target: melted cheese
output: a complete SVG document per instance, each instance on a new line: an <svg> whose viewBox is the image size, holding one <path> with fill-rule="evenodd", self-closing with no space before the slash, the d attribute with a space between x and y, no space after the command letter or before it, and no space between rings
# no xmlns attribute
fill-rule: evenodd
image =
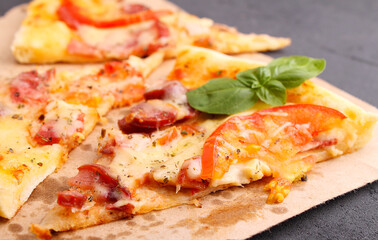
<svg viewBox="0 0 378 240"><path fill-rule="evenodd" d="M145 22L138 24L134 24L130 26L113 28L102 29L86 25L81 25L79 28L78 33L84 42L92 46L96 46L103 49L120 45L126 48L127 43L131 43L137 39L135 34L144 30L146 30L152 27L153 23L152 21L147 21L149 22ZM151 33L146 32L142 34L146 39L145 41L151 42Z"/></svg>
<svg viewBox="0 0 378 240"><path fill-rule="evenodd" d="M208 136L224 119L205 120L199 125L206 130L205 134L187 135L181 136L167 144L163 145L159 145L156 140L170 130L159 131L151 136L151 138L141 134L131 134L126 136L121 134L116 134L116 141L121 142L121 146L116 151L115 156L110 165L111 170L118 176L123 184L128 187L133 188L138 180L140 180L147 173L152 172L153 179L164 184L176 182L179 171L184 161L197 155L201 155L204 142Z"/></svg>
<svg viewBox="0 0 378 240"><path fill-rule="evenodd" d="M81 105L69 104L63 101L57 100L58 101L53 101L46 106L44 118L44 122L48 124L53 124L53 131L58 134L59 137L63 139L63 143L61 143L69 148L67 149L71 149L84 140L86 136L90 133L99 119L99 115L96 109ZM32 122L30 130L32 136L36 135L40 129L43 123L37 120ZM84 112L84 121L85 122L78 120L78 116ZM82 131L78 131L78 129L82 129Z"/></svg>
<svg viewBox="0 0 378 240"><path fill-rule="evenodd" d="M123 185L132 189L136 187L139 180L143 179L144 176L151 173L153 179L165 185L176 185L179 172L184 161L195 156L202 155L203 145L206 139L225 119L208 119L199 125L206 130L205 134L201 134L184 136L180 136L168 144L162 146L156 143L156 139L165 134L168 130L158 132L153 134L151 138L141 134L134 134L128 135L130 139L123 135L118 137L117 142L124 142L116 151L115 156L110 165L112 171L121 181ZM271 171L267 164L257 159L253 159L243 163L236 163L231 166L229 171L220 179L213 180L210 184L211 187L216 187L222 185L226 185L239 186L260 179L264 176L269 176ZM201 166L188 166L188 175L194 178L200 174Z"/></svg>
<svg viewBox="0 0 378 240"><path fill-rule="evenodd" d="M244 163L239 163L230 165L229 171L224 174L221 179L215 179L210 182L210 187L215 187L227 185L228 186L239 186L250 183L251 181L255 181L259 180L265 176L271 176L272 172L268 165L265 162L258 159L253 159Z"/></svg>

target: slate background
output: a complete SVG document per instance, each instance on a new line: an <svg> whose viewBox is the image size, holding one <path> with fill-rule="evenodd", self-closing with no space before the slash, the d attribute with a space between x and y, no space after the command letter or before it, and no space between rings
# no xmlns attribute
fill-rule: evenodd
<svg viewBox="0 0 378 240"><path fill-rule="evenodd" d="M377 107L378 101L378 0L263 0L170 0L189 12L201 17L209 17L217 22L237 27L241 32L247 32L265 33L275 36L292 37L292 45L286 49L268 54L274 57L293 55L304 55L319 58L326 58L328 67L320 77L327 80L332 84ZM362 188L346 194L308 211L268 230L250 239L374 239L378 239L378 181ZM14 0L10 1L0 0L0 16L13 6L29 1L26 0Z"/></svg>

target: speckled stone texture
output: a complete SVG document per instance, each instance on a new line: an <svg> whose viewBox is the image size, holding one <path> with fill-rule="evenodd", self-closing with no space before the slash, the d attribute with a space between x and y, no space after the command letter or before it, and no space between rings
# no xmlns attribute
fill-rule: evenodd
<svg viewBox="0 0 378 240"><path fill-rule="evenodd" d="M209 17L218 22L237 27L242 32L266 33L272 35L292 38L292 46L280 51L268 54L274 57L293 55L303 55L327 59L327 67L325 71L320 77L327 80L332 84L373 105L378 107L378 0L316 0L205 0L170 0L189 12L202 17ZM378 181L355 191L339 197L289 220L250 239L378 239ZM3 1L0 4L0 14L4 14L10 7L28 1L22 0Z"/></svg>

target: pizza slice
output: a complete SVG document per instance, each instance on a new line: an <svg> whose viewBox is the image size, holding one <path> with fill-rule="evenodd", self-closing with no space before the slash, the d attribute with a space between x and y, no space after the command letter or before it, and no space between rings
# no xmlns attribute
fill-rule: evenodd
<svg viewBox="0 0 378 240"><path fill-rule="evenodd" d="M94 163L81 166L77 175L68 180L69 189L58 193L57 204L40 223L32 225L31 231L41 238L48 239L51 235L50 231L66 231L104 223L131 216L184 204L193 204L200 206L198 199L213 192L234 186L241 186L266 177L273 177L266 188L270 193L267 197L267 203L281 203L289 193L293 182L307 179L307 173L316 163L355 151L363 146L370 138L377 116L366 112L353 104L309 81L304 82L300 87L288 90L288 105L275 107L260 102L247 111L227 117L211 115L194 111L186 102L186 88L177 81L170 81L146 92L146 101L134 105L118 123L120 130L113 129L102 129L98 151L101 156ZM253 68L262 63L229 57L209 50L194 48L192 57L190 50L186 53L188 69L208 69L215 72L245 67ZM205 70L203 80L199 71L183 71L185 78L192 86L206 82L209 73ZM179 58L185 54L180 54L177 63L170 76L174 74L184 60ZM200 51L205 60L197 61Z"/></svg>
<svg viewBox="0 0 378 240"><path fill-rule="evenodd" d="M235 54L249 52L258 52L273 51L281 49L291 44L290 39L286 38L273 37L266 34L257 34L253 33L247 34L239 33L235 28L225 25L216 23L212 20L207 18L200 18L182 11L161 18L162 22L166 23L170 27L171 37L171 43L170 45L175 47L168 47L167 52L167 57L176 57L179 48L186 45L198 46L199 47L211 49L222 53L231 54Z"/></svg>
<svg viewBox="0 0 378 240"><path fill-rule="evenodd" d="M235 29L226 26L214 24L210 19L202 19L184 12L166 1L158 1L141 3L128 1L105 1L83 0L78 1L66 0L34 0L29 5L26 18L16 34L12 46L12 50L16 60L22 63L82 62L95 62L113 59L126 59L132 55L143 57L148 56L160 49L167 50L166 57L175 57L176 47L186 44L196 45L210 48L227 53L276 50L284 47L290 44L290 39L282 38L275 38L267 35L245 34L238 33Z"/></svg>
<svg viewBox="0 0 378 240"><path fill-rule="evenodd" d="M27 199L36 186L55 170L55 166L59 164L65 153L63 147L59 145L39 146L33 146L29 141L28 127L31 121L24 119L10 116L0 116L0 139L1 143L0 150L0 176L1 180L0 185L0 216L10 219Z"/></svg>
<svg viewBox="0 0 378 240"><path fill-rule="evenodd" d="M106 63L101 67L89 68L73 71L58 71L51 69L44 72L35 70L24 72L13 78L1 82L0 95L0 117L1 127L0 138L2 145L0 152L0 172L2 181L0 181L0 217L11 218L27 199L35 187L56 169L60 167L66 160L68 153L82 142L110 109L126 106L143 99L145 88L145 77L155 68L159 65L163 58L162 53L156 53L145 59L134 57L124 62L114 62Z"/></svg>

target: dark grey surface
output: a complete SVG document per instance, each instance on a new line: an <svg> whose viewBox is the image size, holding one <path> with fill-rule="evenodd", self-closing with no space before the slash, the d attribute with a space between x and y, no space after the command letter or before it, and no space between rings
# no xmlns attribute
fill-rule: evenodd
<svg viewBox="0 0 378 240"><path fill-rule="evenodd" d="M321 76L332 84L373 105L378 107L378 0L232 0L170 0L189 12L202 17L209 17L218 22L237 27L240 31L245 32L267 33L276 36L292 37L292 46L280 51L268 54L274 57L293 55L303 55L320 58L325 58L327 62L327 68ZM367 186L330 201L325 204L310 210L252 238L255 239L378 239L378 181ZM0 0L0 15L12 6L29 1L23 0L14 0L10 1Z"/></svg>

